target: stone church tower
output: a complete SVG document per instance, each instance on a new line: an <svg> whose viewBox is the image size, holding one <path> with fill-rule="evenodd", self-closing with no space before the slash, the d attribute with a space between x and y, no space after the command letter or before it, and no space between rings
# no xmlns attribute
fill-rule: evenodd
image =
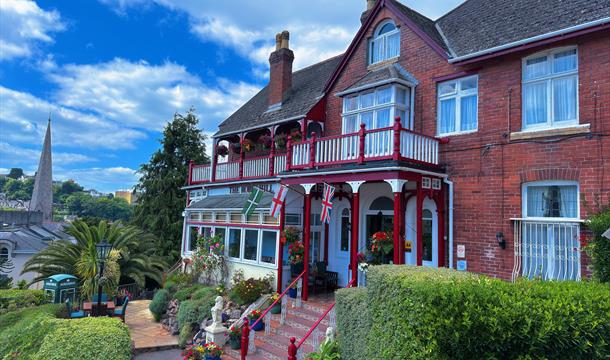
<svg viewBox="0 0 610 360"><path fill-rule="evenodd" d="M52 164L51 141L51 120L49 118L41 155L37 171L35 177L35 182L30 205L30 211L42 211L44 223L52 221L52 205L53 201L52 182Z"/></svg>

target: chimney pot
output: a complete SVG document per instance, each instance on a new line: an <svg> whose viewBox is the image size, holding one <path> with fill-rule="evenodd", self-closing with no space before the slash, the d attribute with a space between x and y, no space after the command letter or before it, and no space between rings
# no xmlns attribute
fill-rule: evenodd
<svg viewBox="0 0 610 360"><path fill-rule="evenodd" d="M286 30L284 30L281 34L281 48L289 49L289 32Z"/></svg>
<svg viewBox="0 0 610 360"><path fill-rule="evenodd" d="M366 1L367 3L367 10L369 10L373 8L376 2L376 0L368 0Z"/></svg>
<svg viewBox="0 0 610 360"><path fill-rule="evenodd" d="M281 44L282 40L281 33L277 33L275 38L276 42L276 50L279 50L281 48Z"/></svg>
<svg viewBox="0 0 610 360"><path fill-rule="evenodd" d="M268 87L269 91L268 105L270 109L280 107L286 94L290 89L292 85L292 66L294 58L294 53L289 47L289 32L285 30L276 35L276 47L275 51L271 53L269 58L270 66L270 79Z"/></svg>

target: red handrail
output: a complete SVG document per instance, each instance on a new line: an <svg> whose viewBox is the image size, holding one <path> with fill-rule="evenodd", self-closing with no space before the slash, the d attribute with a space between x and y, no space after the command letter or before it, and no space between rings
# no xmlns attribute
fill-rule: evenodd
<svg viewBox="0 0 610 360"><path fill-rule="evenodd" d="M290 337L290 343L288 349L288 360L294 359L296 360L296 357L298 350L301 346L312 333L315 329L328 314L332 310L336 303L337 302L333 302L327 309L323 314L312 326L302 339L295 345L296 337ZM346 288L351 288L354 284L354 278L347 283ZM316 351L316 349L313 350Z"/></svg>
<svg viewBox="0 0 610 360"><path fill-rule="evenodd" d="M289 289L293 287L296 282L303 277L306 271L304 271L298 275L280 295L261 315L251 326L249 326L247 317L244 318L244 324L242 332L242 340L241 359L245 360L248 350L249 334L250 328L251 328L258 324L271 309L273 307L274 307L289 290Z"/></svg>

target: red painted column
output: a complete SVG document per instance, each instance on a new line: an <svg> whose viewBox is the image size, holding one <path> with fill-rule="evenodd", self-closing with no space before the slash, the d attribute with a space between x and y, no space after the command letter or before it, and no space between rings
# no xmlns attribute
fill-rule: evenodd
<svg viewBox="0 0 610 360"><path fill-rule="evenodd" d="M406 206L407 202L403 193L401 196L401 199L402 205L400 218L398 219L400 222L401 233L400 248L400 264L405 264L405 251L406 229L406 222L405 218L406 210Z"/></svg>
<svg viewBox="0 0 610 360"><path fill-rule="evenodd" d="M398 161L400 157L400 147L401 125L401 120L399 116L396 116L393 128L394 132L394 137L393 142L394 140L393 155L393 160Z"/></svg>
<svg viewBox="0 0 610 360"><path fill-rule="evenodd" d="M417 258L417 266L422 266L423 250L423 226L422 222L423 200L423 195L422 182L421 176L417 183L416 215L417 247Z"/></svg>
<svg viewBox="0 0 610 360"><path fill-rule="evenodd" d="M360 124L359 137L359 163L364 163L365 157L365 124Z"/></svg>
<svg viewBox="0 0 610 360"><path fill-rule="evenodd" d="M211 168L211 182L214 182L216 177L216 170L218 155L216 149L217 149L218 141L214 140L216 141L213 141L213 154Z"/></svg>
<svg viewBox="0 0 610 360"><path fill-rule="evenodd" d="M306 191L304 198L304 251L304 267L305 273L303 279L302 299L307 302L308 294L308 284L310 249L311 223L311 195L310 191Z"/></svg>
<svg viewBox="0 0 610 360"><path fill-rule="evenodd" d="M245 152L243 148L244 147L240 147L239 166L239 176L238 174L239 179L242 179L243 177L244 163ZM241 135L243 136L240 136L240 146L241 144L245 138L245 135Z"/></svg>
<svg viewBox="0 0 610 360"><path fill-rule="evenodd" d="M189 160L188 169L188 175L187 184L190 185L191 185L192 181L192 173L193 161L191 160ZM187 204L188 206L188 201Z"/></svg>
<svg viewBox="0 0 610 360"><path fill-rule="evenodd" d="M444 241L445 229L444 217L445 211L445 204L444 185L439 192L437 199L438 223L438 267L445 267L445 239Z"/></svg>
<svg viewBox="0 0 610 360"><path fill-rule="evenodd" d="M352 275L352 282L356 287L358 279L358 261L357 257L358 247L359 220L359 193L354 191L352 202L352 213L350 254Z"/></svg>
<svg viewBox="0 0 610 360"><path fill-rule="evenodd" d="M278 268L277 291L278 293L282 293L283 289L282 290L283 268L283 255L284 245L281 240L282 238L285 227L285 204L281 206L280 213L279 225L280 233L280 240L278 250Z"/></svg>
<svg viewBox="0 0 610 360"><path fill-rule="evenodd" d="M329 224L327 223L325 223L324 230L324 261L327 266L328 266L328 258L329 238Z"/></svg>
<svg viewBox="0 0 610 360"><path fill-rule="evenodd" d="M286 148L286 171L290 171L291 170L292 160L292 139L290 135L287 137Z"/></svg>
<svg viewBox="0 0 610 360"><path fill-rule="evenodd" d="M316 134L317 133L313 132L310 140L310 144L309 153L310 151L309 158L309 166L310 168L314 168L315 163L315 159L316 153L315 154L316 140Z"/></svg>
<svg viewBox="0 0 610 360"><path fill-rule="evenodd" d="M394 210L393 233L394 250L393 259L393 264L401 264L401 248L402 250L401 241L403 244L401 233L401 223L400 219L403 217L401 213L402 207L402 201L403 197L402 192L394 192Z"/></svg>
<svg viewBox="0 0 610 360"><path fill-rule="evenodd" d="M273 176L275 171L274 167L275 147L275 143L272 139L271 144L271 146L269 156L269 176Z"/></svg>

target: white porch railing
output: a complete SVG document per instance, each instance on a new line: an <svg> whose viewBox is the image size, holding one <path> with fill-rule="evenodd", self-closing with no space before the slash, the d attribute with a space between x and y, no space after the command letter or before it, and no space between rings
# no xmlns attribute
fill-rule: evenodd
<svg viewBox="0 0 610 360"><path fill-rule="evenodd" d="M265 176L269 174L269 157L265 156L266 157L261 157L253 159L244 160L243 165L243 177L261 177Z"/></svg>
<svg viewBox="0 0 610 360"><path fill-rule="evenodd" d="M384 130L375 130L367 132L365 140L365 158L370 158L387 157L393 155L394 134L394 130L390 129L386 129Z"/></svg>
<svg viewBox="0 0 610 360"><path fill-rule="evenodd" d="M529 278L541 278L545 280L581 280L581 274L580 220L568 221L560 219L554 220L542 219L538 220L526 219L512 219L514 226L514 265L512 277L514 282L518 276Z"/></svg>
<svg viewBox="0 0 610 360"><path fill-rule="evenodd" d="M439 143L437 139L412 132L411 130L402 129L400 139L400 150L401 156L405 158L428 163L437 164L439 163L438 155Z"/></svg>
<svg viewBox="0 0 610 360"><path fill-rule="evenodd" d="M193 165L191 170L191 183L209 181L211 180L211 166L209 165Z"/></svg>
<svg viewBox="0 0 610 360"><path fill-rule="evenodd" d="M279 154L281 155L276 155L274 158L274 173L278 174L276 173L282 172L286 170L286 154Z"/></svg>
<svg viewBox="0 0 610 360"><path fill-rule="evenodd" d="M310 146L310 142L303 142L297 143L292 145L292 166L304 166L309 164Z"/></svg>
<svg viewBox="0 0 610 360"><path fill-rule="evenodd" d="M219 180L233 179L239 177L239 162L230 162L226 163L220 163L216 165L216 179Z"/></svg>
<svg viewBox="0 0 610 360"><path fill-rule="evenodd" d="M322 138L316 141L315 162L321 165L339 163L348 160L356 160L358 155L359 138L358 134L351 134L351 135Z"/></svg>

